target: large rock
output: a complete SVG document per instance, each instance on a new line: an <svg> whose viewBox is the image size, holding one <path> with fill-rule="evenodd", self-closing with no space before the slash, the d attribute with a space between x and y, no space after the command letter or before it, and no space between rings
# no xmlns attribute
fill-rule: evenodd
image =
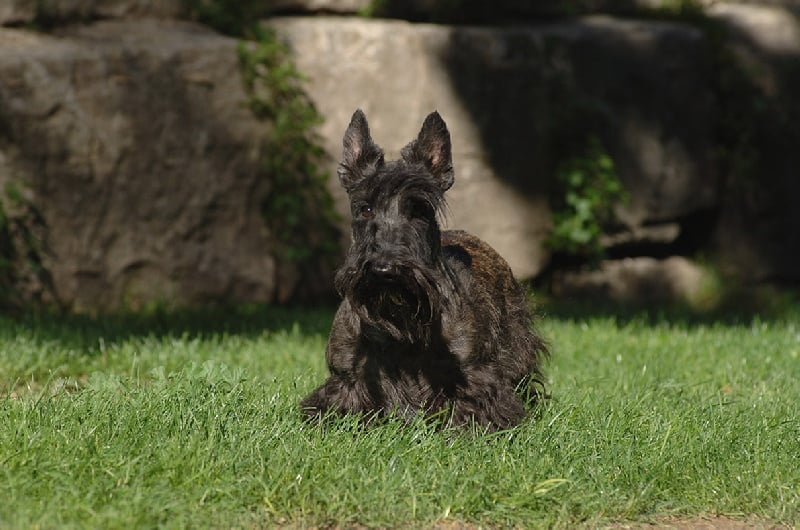
<svg viewBox="0 0 800 530"><path fill-rule="evenodd" d="M569 16L592 13L634 14L664 8L670 9L675 7L674 0L593 0L585 2L542 0L496 0L489 2L482 0L461 0L457 2L448 2L440 0L382 0L378 2L373 0L272 0L270 6L277 12L312 13L366 14L374 16L397 18L418 21L433 21L443 23L491 24L501 22L517 23L539 19L544 17Z"/></svg>
<svg viewBox="0 0 800 530"><path fill-rule="evenodd" d="M27 0L3 0L0 10L0 25L32 23L37 18L57 22L64 22L102 18L143 17L175 17L186 13L185 1L181 0Z"/></svg>
<svg viewBox="0 0 800 530"><path fill-rule="evenodd" d="M720 209L716 243L725 268L746 280L796 284L800 279L800 237L797 232L800 221L800 209L796 204L800 191L800 167L796 150L800 142L800 71L800 0L784 0L756 5L724 2L711 6L707 13L727 31L723 49L729 52L728 77L730 95L724 112L727 124L738 129L727 133L738 135L738 144L728 152L728 171L724 175L726 190Z"/></svg>
<svg viewBox="0 0 800 530"><path fill-rule="evenodd" d="M21 24L30 22L35 18L37 1L35 0L6 0L0 4L0 25L13 24Z"/></svg>
<svg viewBox="0 0 800 530"><path fill-rule="evenodd" d="M553 295L563 299L590 299L595 301L645 305L684 304L700 307L711 302L714 295L712 287L715 281L708 272L695 263L683 257L675 256L661 260L649 257L630 258L622 260L603 261L597 270L583 271L561 271L554 276L552 285Z"/></svg>
<svg viewBox="0 0 800 530"><path fill-rule="evenodd" d="M543 243L551 229L547 193L564 144L582 145L592 133L602 138L615 160L621 177L634 197L622 214L632 227L679 218L715 206L718 199L711 146L714 103L710 89L711 70L708 46L700 31L678 25L594 17L527 27L451 27L401 22L317 17L312 18L275 18L267 21L290 46L299 69L309 78L308 91L327 121L321 129L325 145L335 160L340 156L342 134L354 109L363 108L369 118L375 140L393 155L416 134L425 115L437 108L447 122L453 139L456 184L449 194L450 224L481 236L506 257L517 275L526 279L540 272L549 259Z"/></svg>
<svg viewBox="0 0 800 530"><path fill-rule="evenodd" d="M273 299L276 286L276 265L270 253L271 239L260 210L266 184L258 177L258 146L265 136L264 125L255 121L246 105L234 40L189 23L147 21L107 22L65 30L53 37L21 30L0 29L0 190L19 188L39 218L41 240L32 242L42 266L50 275L54 297L64 306L79 310L114 309L159 301L178 305L220 300L257 301Z"/></svg>
<svg viewBox="0 0 800 530"><path fill-rule="evenodd" d="M782 7L796 12L800 10L800 0L700 0L699 4L708 10L712 12L718 8L722 7L723 9L729 5L750 5L760 7Z"/></svg>
<svg viewBox="0 0 800 530"><path fill-rule="evenodd" d="M796 17L788 7L776 5L753 5L742 3L711 4L707 11L709 16L722 22L733 30L734 38L730 41L731 45L740 49L740 53L746 53L741 50L741 46L749 46L764 53L780 54L785 53L797 54L800 50L800 25ZM794 7L800 7L800 1L796 1Z"/></svg>

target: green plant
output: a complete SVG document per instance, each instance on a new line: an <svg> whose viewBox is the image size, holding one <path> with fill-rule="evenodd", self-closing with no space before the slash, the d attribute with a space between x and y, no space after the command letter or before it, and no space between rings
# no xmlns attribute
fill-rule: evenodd
<svg viewBox="0 0 800 530"><path fill-rule="evenodd" d="M614 206L628 199L627 195L618 176L612 159L596 136L591 136L583 153L564 162L557 170L557 184L554 200L553 231L548 241L549 247L554 251L577 255L596 262L604 253L600 238L606 228L615 219Z"/></svg>
<svg viewBox="0 0 800 530"><path fill-rule="evenodd" d="M27 282L37 283L47 275L41 266L42 243L35 235L37 216L32 206L26 197L19 183L9 180L4 183L0 192L0 310L19 305L29 297L24 294Z"/></svg>
<svg viewBox="0 0 800 530"><path fill-rule="evenodd" d="M182 0L190 16L202 23L210 26L225 34L241 37L245 37L252 27L257 24L259 17L266 15L269 10L269 0Z"/></svg>
<svg viewBox="0 0 800 530"><path fill-rule="evenodd" d="M198 20L228 34L241 37L238 52L244 86L248 94L248 105L254 116L272 126L268 142L261 146L261 167L267 191L261 205L264 219L274 237L279 265L295 277L332 269L334 260L339 254L339 229L333 199L327 188L328 174L323 170L326 155L314 130L323 120L306 94L303 85L304 79L293 65L289 51L273 32L259 25L258 18L270 12L271 4L262 0L185 0L190 13Z"/></svg>
<svg viewBox="0 0 800 530"><path fill-rule="evenodd" d="M321 258L325 260L338 255L338 235L337 220L332 197L327 188L328 175L322 168L326 154L314 129L323 121L304 91L302 75L293 67L287 47L269 29L255 28L251 35L252 40L242 41L239 46L239 54L245 87L249 95L249 107L257 118L270 121L273 125L271 137L262 160L262 167L270 186L262 205L264 217L280 244L282 255L294 265L308 264Z"/></svg>
<svg viewBox="0 0 800 530"><path fill-rule="evenodd" d="M684 20L705 17L705 9L702 3L697 0L662 0L659 4L648 9L664 17L676 17ZM644 10L647 11L646 7Z"/></svg>
<svg viewBox="0 0 800 530"><path fill-rule="evenodd" d="M2 306L12 286L12 266L11 239L8 228L9 222L3 203L2 197L0 197L0 306Z"/></svg>
<svg viewBox="0 0 800 530"><path fill-rule="evenodd" d="M357 12L359 16L367 18L378 17L385 13L391 0L372 0L368 3L360 7Z"/></svg>

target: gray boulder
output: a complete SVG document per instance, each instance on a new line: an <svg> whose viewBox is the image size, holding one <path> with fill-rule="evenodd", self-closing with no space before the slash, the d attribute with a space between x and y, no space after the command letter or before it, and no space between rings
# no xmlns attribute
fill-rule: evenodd
<svg viewBox="0 0 800 530"><path fill-rule="evenodd" d="M55 21L70 21L103 18L144 17L175 17L186 14L185 3L181 0L18 0L3 0L0 10L0 25L32 23L37 17Z"/></svg>
<svg viewBox="0 0 800 530"><path fill-rule="evenodd" d="M37 215L39 239L30 243L43 270L49 271L53 299L74 310L111 310L157 302L182 305L222 300L267 302L276 296L276 262L270 255L272 239L259 210L267 184L260 179L257 161L260 147L268 131L247 110L236 51L237 42L190 23L145 20L106 22L63 30L51 36L20 30L0 29L0 189L22 188L25 201Z"/></svg>
<svg viewBox="0 0 800 530"><path fill-rule="evenodd" d="M586 2L573 2L546 0L496 0L490 3L483 0L462 0L458 2L448 2L440 0L383 0L379 2L372 0L271 0L270 5L277 11L290 11L294 13L306 13L369 14L381 17L388 17L419 21L433 21L441 23L463 23L482 24L502 22L521 23L549 17L597 13L632 14L664 8L674 8L675 2L671 0L593 0Z"/></svg>
<svg viewBox="0 0 800 530"><path fill-rule="evenodd" d="M731 97L726 110L727 122L734 125L740 141L728 154L728 168L723 176L726 190L721 203L715 243L725 269L747 281L766 281L795 284L800 280L800 238L796 229L800 224L800 210L796 204L800 191L800 179L797 148L800 143L800 76L800 3L796 0L751 4L728 2L711 5L707 13L726 30L724 48L730 57L729 72L734 72L736 100Z"/></svg>
<svg viewBox="0 0 800 530"><path fill-rule="evenodd" d="M0 25L15 24L21 24L31 22L35 17L37 4L36 0L6 0L0 4Z"/></svg>
<svg viewBox="0 0 800 530"><path fill-rule="evenodd" d="M604 302L611 301L624 304L659 305L679 303L701 308L715 301L711 298L705 298L704 294L710 297L714 297L713 287L715 280L710 274L697 264L683 257L674 256L662 260L649 257L642 257L604 261L597 270L585 271L561 271L554 276L552 288L553 294L562 299L591 299Z"/></svg>

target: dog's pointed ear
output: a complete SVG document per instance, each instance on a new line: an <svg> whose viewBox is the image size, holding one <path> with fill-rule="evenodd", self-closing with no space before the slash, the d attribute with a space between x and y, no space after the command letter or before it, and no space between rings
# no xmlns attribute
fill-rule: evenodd
<svg viewBox="0 0 800 530"><path fill-rule="evenodd" d="M343 138L343 157L338 169L338 175L342 186L349 191L368 174L384 164L384 151L372 141L366 116L359 108L353 115Z"/></svg>
<svg viewBox="0 0 800 530"><path fill-rule="evenodd" d="M450 135L445 122L441 117L438 112L434 111L426 117L417 139L408 144L401 152L402 158L410 163L422 162L435 178L443 191L449 190L454 181Z"/></svg>

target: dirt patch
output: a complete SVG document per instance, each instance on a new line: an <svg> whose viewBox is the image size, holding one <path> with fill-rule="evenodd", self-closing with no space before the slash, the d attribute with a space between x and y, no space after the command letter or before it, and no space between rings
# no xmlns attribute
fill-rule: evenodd
<svg viewBox="0 0 800 530"><path fill-rule="evenodd" d="M599 525L598 528L621 529L641 530L646 529L704 530L769 530L788 529L793 527L752 516L746 517L741 519L718 515L709 515L690 518L669 517L665 518L656 518L649 521L623 522L607 525Z"/></svg>

